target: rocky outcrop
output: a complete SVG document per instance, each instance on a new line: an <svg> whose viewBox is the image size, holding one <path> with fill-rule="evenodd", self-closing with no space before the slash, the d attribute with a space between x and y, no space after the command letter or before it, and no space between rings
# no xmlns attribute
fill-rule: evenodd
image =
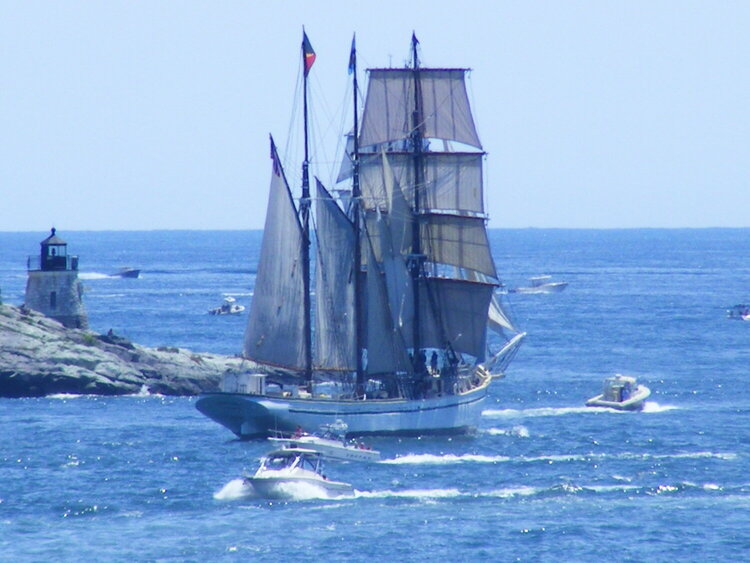
<svg viewBox="0 0 750 563"><path fill-rule="evenodd" d="M168 395L193 395L205 391L216 391L224 373L243 371L241 358L209 354L200 354L172 347L148 348L140 346L114 334L101 335L90 331L66 328L58 322L30 309L0 304L0 397L34 397L60 393L114 395L131 394L143 391Z"/></svg>

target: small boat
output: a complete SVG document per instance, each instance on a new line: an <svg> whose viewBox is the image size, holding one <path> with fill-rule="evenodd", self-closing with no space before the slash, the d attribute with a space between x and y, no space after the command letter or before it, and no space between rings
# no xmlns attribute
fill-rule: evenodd
<svg viewBox="0 0 750 563"><path fill-rule="evenodd" d="M261 465L254 475L245 477L243 481L246 485L250 485L258 496L274 499L291 499L303 496L309 496L311 492L322 493L317 496L334 497L349 496L353 494L353 487L347 483L329 480L323 473L322 454L314 450L294 448L275 450L270 452L263 457Z"/></svg>
<svg viewBox="0 0 750 563"><path fill-rule="evenodd" d="M208 310L209 314L214 315L219 315L238 314L244 311L245 307L236 303L236 300L232 296L228 297L225 297L224 302L221 306L214 308Z"/></svg>
<svg viewBox="0 0 750 563"><path fill-rule="evenodd" d="M342 461L377 461L380 457L380 452L364 445L362 442L345 438L348 427L341 419L332 424L321 425L319 432L312 434L304 432L300 426L294 434L290 434L277 431L268 439L285 449L306 449L316 451L330 459Z"/></svg>
<svg viewBox="0 0 750 563"><path fill-rule="evenodd" d="M569 282L551 282L551 276L547 275L537 276L528 279L531 283L531 287L521 287L509 290L509 293L542 294L540 293L557 293L563 291L567 286Z"/></svg>
<svg viewBox="0 0 750 563"><path fill-rule="evenodd" d="M124 267L114 273L110 274L110 277L135 278L139 278L141 269L137 269L128 267Z"/></svg>
<svg viewBox="0 0 750 563"><path fill-rule="evenodd" d="M737 304L727 310L727 317L735 320L750 321L750 306L745 304Z"/></svg>
<svg viewBox="0 0 750 563"><path fill-rule="evenodd" d="M610 408L620 410L642 410L644 401L650 396L651 390L643 385L639 385L634 377L624 376L620 374L605 379L602 393L586 401L586 406Z"/></svg>

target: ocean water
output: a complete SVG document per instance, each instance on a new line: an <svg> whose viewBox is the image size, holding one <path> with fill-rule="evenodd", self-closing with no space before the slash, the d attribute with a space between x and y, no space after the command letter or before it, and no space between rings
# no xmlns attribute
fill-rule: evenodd
<svg viewBox="0 0 750 563"><path fill-rule="evenodd" d="M40 399L0 400L0 560L17 561L241 561L441 560L530 561L737 561L750 559L750 324L725 318L727 306L750 301L750 230L491 230L492 249L504 282L511 287L523 285L527 277L546 273L571 284L559 295L511 295L511 312L529 336L505 379L494 383L476 434L456 437L374 438L367 441L383 453L381 463L329 463L327 474L355 486L354 498L323 500L310 490L291 502L267 501L251 497L240 486L242 471L253 471L268 445L260 441L242 442L195 410L194 399L144 395L120 398L59 396ZM243 305L250 304L260 232L147 232L59 232L79 259L91 329L101 332L112 330L146 346L168 345L232 355L240 350L246 316L212 317L206 311L231 294ZM46 233L0 233L0 288L4 303L23 303L26 256L36 253ZM602 379L617 372L636 376L653 391L643 413L625 413L582 407L585 399L599 392ZM107 278L121 266L141 267L141 279Z"/></svg>

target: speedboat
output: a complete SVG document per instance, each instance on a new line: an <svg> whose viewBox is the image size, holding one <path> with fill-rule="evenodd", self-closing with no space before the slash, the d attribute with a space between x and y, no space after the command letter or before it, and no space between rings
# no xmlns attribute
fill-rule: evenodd
<svg viewBox="0 0 750 563"><path fill-rule="evenodd" d="M380 452L369 447L358 441L346 439L347 426L341 419L332 424L321 425L319 432L313 434L304 432L300 426L293 434L278 432L273 432L269 440L285 449L304 449L317 451L329 459L344 461L377 461L380 457Z"/></svg>
<svg viewBox="0 0 750 563"><path fill-rule="evenodd" d="M244 483L251 486L257 495L265 498L285 500L309 496L326 497L330 498L353 495L353 487L347 483L329 480L323 473L322 455L317 451L309 449L291 448L271 451L263 457L260 467L253 476L244 477Z"/></svg>
<svg viewBox="0 0 750 563"><path fill-rule="evenodd" d="M510 293L541 294L539 293L557 293L563 291L567 286L569 282L552 282L550 275L545 275L541 276L536 276L528 279L531 283L531 287L521 287L509 290Z"/></svg>
<svg viewBox="0 0 750 563"><path fill-rule="evenodd" d="M734 306L727 310L727 314L728 318L738 320L746 321L750 321L750 306L745 304L739 304Z"/></svg>
<svg viewBox="0 0 750 563"><path fill-rule="evenodd" d="M610 408L618 410L642 410L644 401L650 396L651 390L643 385L639 385L634 377L624 376L620 374L605 379L602 393L586 401L586 406Z"/></svg>
<svg viewBox="0 0 750 563"><path fill-rule="evenodd" d="M129 267L125 267L110 275L110 277L135 278L139 278L140 274L140 269L133 268Z"/></svg>
<svg viewBox="0 0 750 563"><path fill-rule="evenodd" d="M209 314L214 315L219 315L238 314L244 311L245 307L236 303L236 301L233 297L229 296L224 298L224 302L221 306L208 310Z"/></svg>

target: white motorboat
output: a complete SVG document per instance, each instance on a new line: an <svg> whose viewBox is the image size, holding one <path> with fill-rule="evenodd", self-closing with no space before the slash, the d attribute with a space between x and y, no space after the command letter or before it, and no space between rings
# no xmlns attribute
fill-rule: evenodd
<svg viewBox="0 0 750 563"><path fill-rule="evenodd" d="M295 448L275 450L268 453L261 461L261 465L254 475L245 477L244 483L251 486L257 495L265 498L278 499L292 499L313 496L333 498L353 495L353 487L347 483L329 480L323 473L322 456L319 452L307 449Z"/></svg>
<svg viewBox="0 0 750 563"><path fill-rule="evenodd" d="M140 278L140 269L129 267L123 267L118 271L114 273L110 274L110 277L135 278Z"/></svg>
<svg viewBox="0 0 750 563"><path fill-rule="evenodd" d="M735 320L750 321L750 306L745 304L739 304L734 306L727 310L727 317Z"/></svg>
<svg viewBox="0 0 750 563"><path fill-rule="evenodd" d="M236 301L233 297L229 296L224 298L224 302L221 306L208 310L209 314L214 315L219 315L238 314L244 311L245 307L236 303Z"/></svg>
<svg viewBox="0 0 750 563"><path fill-rule="evenodd" d="M644 401L650 396L651 390L643 385L639 385L634 377L624 376L620 374L605 379L602 393L586 401L586 406L610 408L620 410L642 410Z"/></svg>
<svg viewBox="0 0 750 563"><path fill-rule="evenodd" d="M567 286L569 282L552 282L550 275L545 275L541 276L536 276L528 279L531 283L531 287L521 287L509 290L510 293L539 294L542 293L557 293L563 291Z"/></svg>
<svg viewBox="0 0 750 563"><path fill-rule="evenodd" d="M321 426L320 431L314 434L306 433L300 427L292 434L275 431L269 440L285 449L303 449L314 450L329 459L344 461L377 461L380 457L380 452L364 445L363 443L352 439L346 440L347 425L338 419L335 423Z"/></svg>

